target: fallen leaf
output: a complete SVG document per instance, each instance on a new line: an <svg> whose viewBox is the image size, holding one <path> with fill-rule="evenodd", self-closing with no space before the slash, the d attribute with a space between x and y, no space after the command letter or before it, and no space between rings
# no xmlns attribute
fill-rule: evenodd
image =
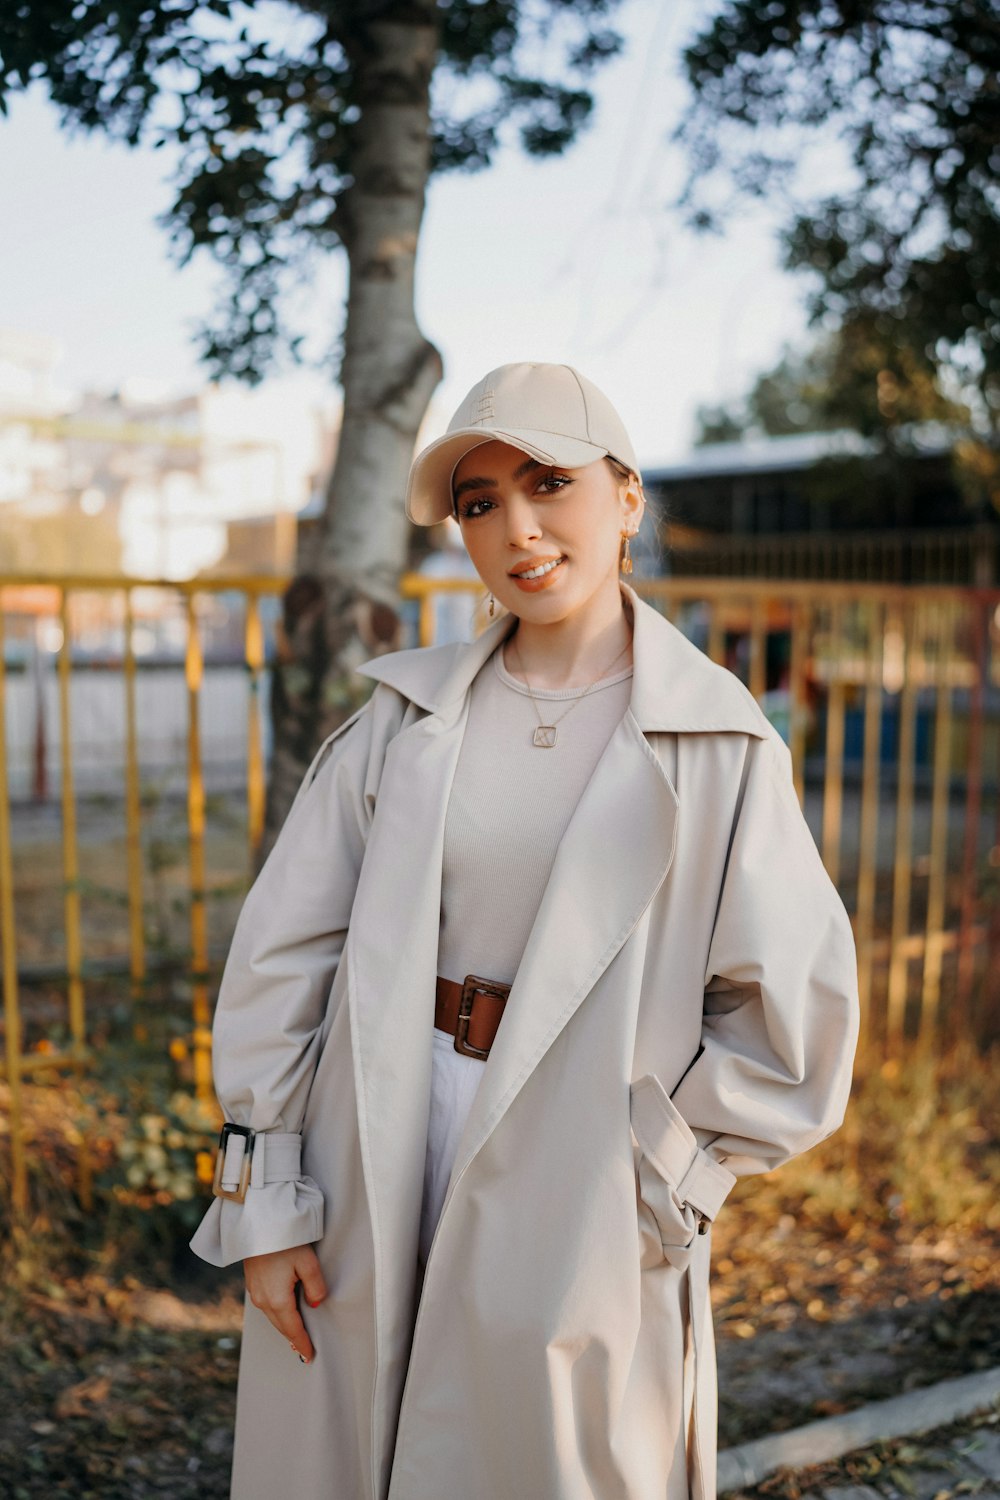
<svg viewBox="0 0 1000 1500"><path fill-rule="evenodd" d="M54 1408L56 1417L60 1420L76 1417L87 1417L93 1414L91 1408L101 1405L107 1398L111 1388L111 1380L109 1375L94 1375L66 1389L58 1397Z"/></svg>

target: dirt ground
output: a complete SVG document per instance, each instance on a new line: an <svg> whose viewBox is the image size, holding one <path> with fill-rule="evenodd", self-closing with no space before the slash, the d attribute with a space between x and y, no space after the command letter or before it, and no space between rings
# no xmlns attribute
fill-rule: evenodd
<svg viewBox="0 0 1000 1500"><path fill-rule="evenodd" d="M720 1383L720 1442L728 1446L922 1386L1000 1363L1000 1273L995 1236L969 1233L949 1237L930 1232L910 1241L904 1232L847 1238L839 1256L813 1232L800 1233L794 1224L776 1227L762 1237L752 1209L737 1209L723 1214L716 1236L714 1292ZM772 1243L776 1234L784 1237L783 1248Z"/></svg>
<svg viewBox="0 0 1000 1500"><path fill-rule="evenodd" d="M80 1274L7 1286L0 1296L0 1340L7 1352L0 1368L0 1493L12 1500L38 1500L55 1495L120 1500L169 1495L174 1500L222 1500L227 1495L242 1296L240 1275L206 1269L179 1248L174 1270L159 1281L90 1269ZM786 1214L763 1225L749 1187L724 1213L715 1233L715 1302L720 1373L720 1441L724 1446L1000 1361L1000 1279L995 1235L874 1233L862 1224L838 1245Z"/></svg>

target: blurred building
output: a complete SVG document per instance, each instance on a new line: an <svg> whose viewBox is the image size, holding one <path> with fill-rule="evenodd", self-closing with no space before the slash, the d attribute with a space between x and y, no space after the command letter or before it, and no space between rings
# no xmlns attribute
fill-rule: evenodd
<svg viewBox="0 0 1000 1500"><path fill-rule="evenodd" d="M59 346L49 339L0 331L0 574L127 574L136 578L187 579L199 574L286 573L293 565L297 513L304 508L328 469L335 440L335 413L310 405L294 387L278 382L252 390L211 385L182 396L167 395L137 381L109 394L78 393L59 385Z"/></svg>
<svg viewBox="0 0 1000 1500"><path fill-rule="evenodd" d="M682 462L644 469L645 484L660 506L667 571L677 575L755 577L990 585L1000 577L1000 526L994 509L962 484L961 436L931 424L905 434L905 446L891 454L854 432L797 434L704 445Z"/></svg>

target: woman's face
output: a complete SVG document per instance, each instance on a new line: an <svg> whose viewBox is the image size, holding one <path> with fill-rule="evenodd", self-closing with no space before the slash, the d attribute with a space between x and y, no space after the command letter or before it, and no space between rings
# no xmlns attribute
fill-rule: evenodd
<svg viewBox="0 0 1000 1500"><path fill-rule="evenodd" d="M564 620L599 601L618 598L621 533L637 529L642 513L642 496L635 482L619 480L604 459L576 469L542 465L517 448L494 439L467 452L454 472L453 487L464 542L480 577L499 602L519 617L542 625Z"/></svg>

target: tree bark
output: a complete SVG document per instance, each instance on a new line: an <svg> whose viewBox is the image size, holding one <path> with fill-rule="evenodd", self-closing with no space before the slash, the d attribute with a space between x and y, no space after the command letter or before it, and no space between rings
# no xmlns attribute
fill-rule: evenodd
<svg viewBox="0 0 1000 1500"><path fill-rule="evenodd" d="M338 227L348 256L349 286L341 379L345 400L337 454L328 487L319 543L307 550L300 539L295 579L287 591L272 690L273 751L259 864L272 846L314 750L365 698L364 685L350 674L363 660L399 645L398 581L405 562L408 528L403 509L405 485L420 423L443 370L439 353L419 330L414 309L415 261L430 163L430 89L438 36L433 4L387 6L381 18L360 30L352 58L360 115L352 130L353 181L338 203Z"/></svg>

